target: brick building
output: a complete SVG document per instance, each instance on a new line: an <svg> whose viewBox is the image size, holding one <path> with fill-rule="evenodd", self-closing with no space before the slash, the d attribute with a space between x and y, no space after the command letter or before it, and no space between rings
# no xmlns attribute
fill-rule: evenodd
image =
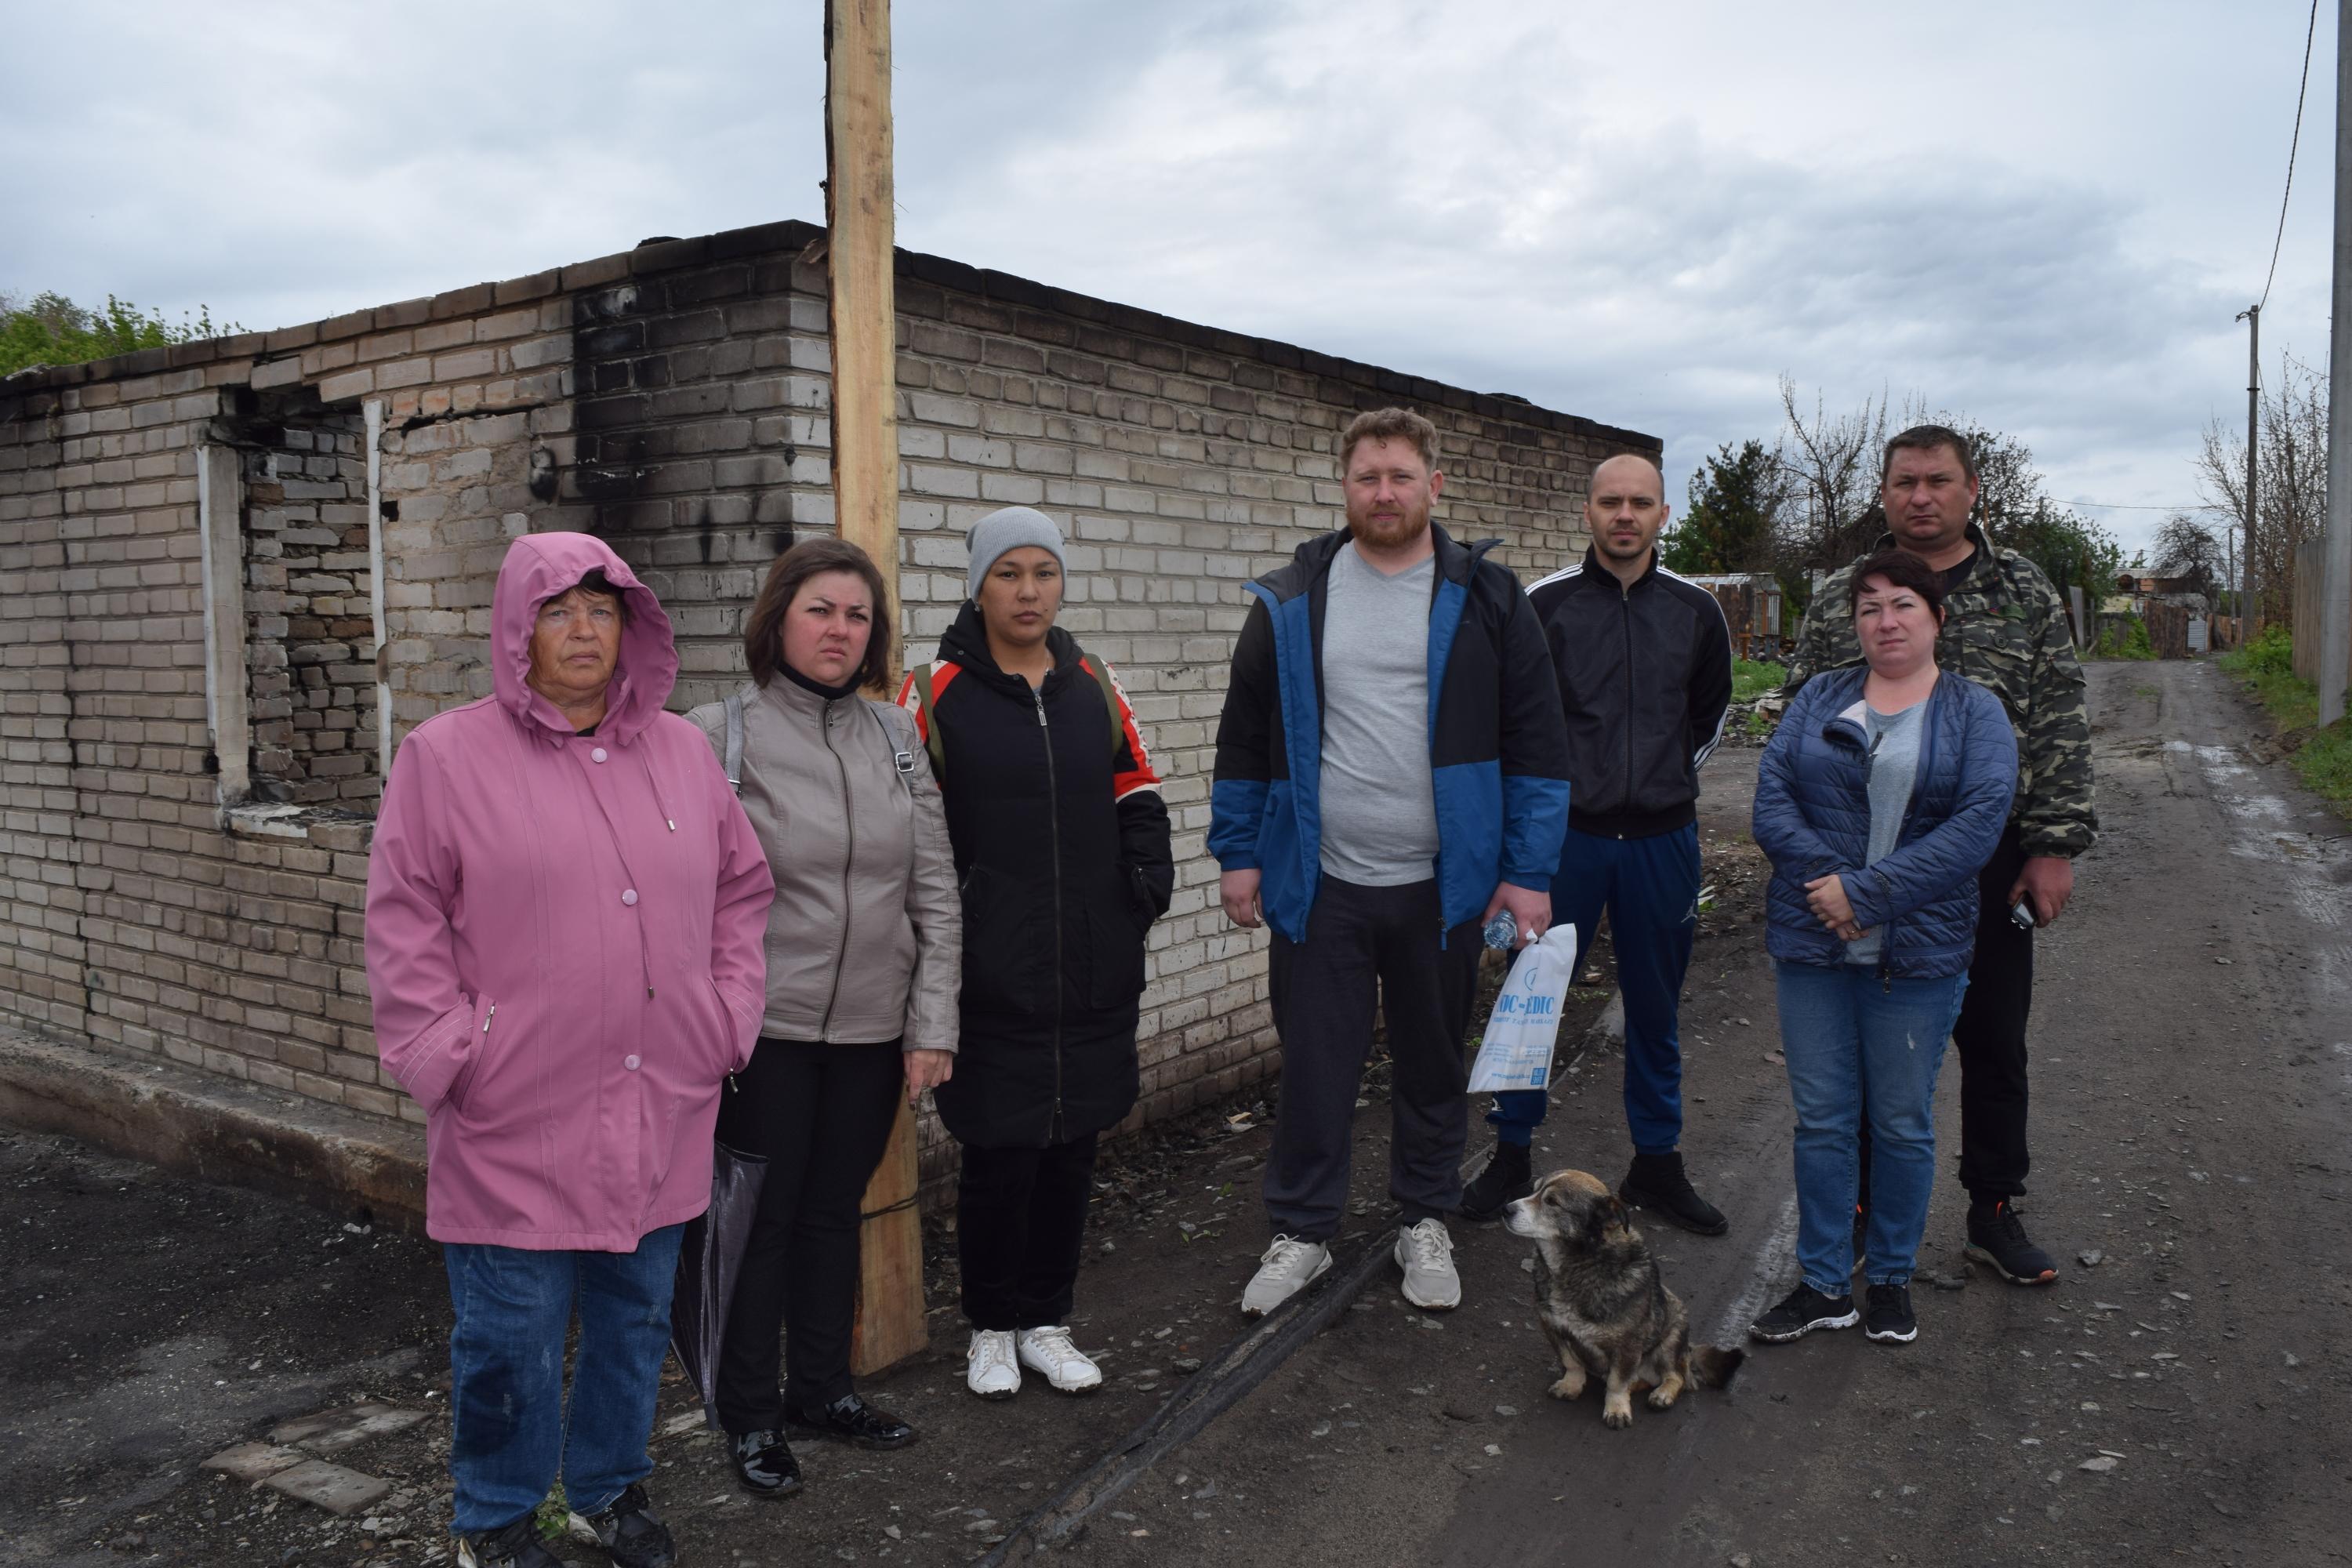
<svg viewBox="0 0 2352 1568"><path fill-rule="evenodd" d="M528 531L593 531L646 576L677 624L683 668L677 706L711 700L740 677L740 622L768 562L794 537L830 531L827 306L818 228L786 223L679 241L303 325L22 374L0 387L0 1018L117 1059L163 1059L387 1121L421 1119L376 1063L362 961L361 913L373 805L393 746L417 721L489 690L484 655L493 580L508 540ZM1397 402L1426 412L1444 431L1442 520L1460 537L1501 536L1501 559L1524 574L1551 570L1583 546L1580 508L1593 463L1655 438L1261 340L1202 327L905 251L898 264L902 626L909 658L925 658L963 596L964 528L984 510L1018 501L1055 512L1072 539L1066 626L1119 668L1167 780L1180 872L1174 907L1150 937L1142 1121L1230 1094L1270 1068L1263 938L1224 927L1203 845L1215 716L1245 581L1339 518L1334 437L1356 410Z"/></svg>

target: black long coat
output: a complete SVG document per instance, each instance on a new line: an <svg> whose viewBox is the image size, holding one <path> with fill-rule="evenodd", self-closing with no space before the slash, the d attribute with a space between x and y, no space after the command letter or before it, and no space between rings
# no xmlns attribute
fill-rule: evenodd
<svg viewBox="0 0 2352 1568"><path fill-rule="evenodd" d="M963 1143L985 1147L1035 1146L1067 1142L1117 1125L1139 1092L1136 1039L1148 928L1168 908L1174 886L1170 820L1150 761L1121 692L1118 731L1088 656L1059 627L1048 633L1055 666L1039 689L997 667L975 606L968 604L944 638L929 678L944 760L941 785L964 913L960 1049L952 1078L934 1096L948 1129Z"/></svg>

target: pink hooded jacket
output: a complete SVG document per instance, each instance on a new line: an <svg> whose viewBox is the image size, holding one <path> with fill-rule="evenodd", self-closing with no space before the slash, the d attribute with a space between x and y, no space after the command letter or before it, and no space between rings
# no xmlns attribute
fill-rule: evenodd
<svg viewBox="0 0 2352 1568"><path fill-rule="evenodd" d="M430 719L401 742L383 798L370 863L365 949L379 1051L386 1068L427 1112L427 1233L436 1240L529 1248L632 1252L644 1234L701 1214L709 1200L718 1097L724 1077L749 1062L765 1002L763 937L773 883L765 855L700 731L663 709L679 668L669 622L652 592L598 539L572 532L521 536L509 547L493 596L493 696ZM577 737L558 709L528 687L529 637L541 606L599 568L624 595L628 613L604 717L592 737Z"/></svg>

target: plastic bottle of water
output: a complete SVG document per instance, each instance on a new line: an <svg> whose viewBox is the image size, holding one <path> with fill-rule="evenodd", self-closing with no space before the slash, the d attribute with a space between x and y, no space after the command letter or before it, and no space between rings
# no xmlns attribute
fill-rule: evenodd
<svg viewBox="0 0 2352 1568"><path fill-rule="evenodd" d="M1507 951L1516 943L1517 928L1514 914L1507 908L1499 910L1484 928L1484 943L1490 948Z"/></svg>

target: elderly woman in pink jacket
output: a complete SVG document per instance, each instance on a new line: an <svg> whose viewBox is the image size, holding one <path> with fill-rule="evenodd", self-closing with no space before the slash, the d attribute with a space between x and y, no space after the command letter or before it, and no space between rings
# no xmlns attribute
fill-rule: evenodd
<svg viewBox="0 0 2352 1568"><path fill-rule="evenodd" d="M764 1006L763 934L773 884L765 855L701 733L663 709L679 668L669 622L655 596L601 541L552 532L515 540L499 571L493 605L493 696L435 717L405 737L385 787L371 858L365 952L383 1063L427 1113L427 1234L443 1243L452 1297L453 1521L460 1564L548 1568L531 1516L561 1473L575 1531L631 1568L670 1563L675 1549L643 1489L681 1229L708 1205L719 1086L751 1058ZM576 1313L581 1331L567 1408L562 1368L567 1326Z"/></svg>

